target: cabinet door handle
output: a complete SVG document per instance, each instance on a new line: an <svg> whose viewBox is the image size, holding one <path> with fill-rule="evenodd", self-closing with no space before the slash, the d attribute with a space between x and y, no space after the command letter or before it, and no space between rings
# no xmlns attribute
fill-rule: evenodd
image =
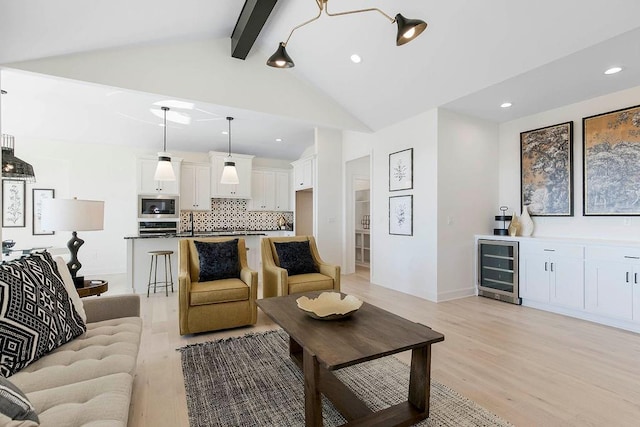
<svg viewBox="0 0 640 427"><path fill-rule="evenodd" d="M640 259L640 257L638 256L624 256L624 258L629 259L636 259L636 260Z"/></svg>
<svg viewBox="0 0 640 427"><path fill-rule="evenodd" d="M548 271L548 262L545 262L545 271Z"/></svg>
<svg viewBox="0 0 640 427"><path fill-rule="evenodd" d="M544 249L544 251L552 252L556 252L555 251L554 249Z"/></svg>
<svg viewBox="0 0 640 427"><path fill-rule="evenodd" d="M553 272L554 270L554 264L552 261L550 264L550 271Z"/></svg>
<svg viewBox="0 0 640 427"><path fill-rule="evenodd" d="M638 273L634 273L634 284L638 284L638 283L637 276L638 278Z"/></svg>
<svg viewBox="0 0 640 427"><path fill-rule="evenodd" d="M626 275L626 283L629 283L629 273L627 270Z"/></svg>

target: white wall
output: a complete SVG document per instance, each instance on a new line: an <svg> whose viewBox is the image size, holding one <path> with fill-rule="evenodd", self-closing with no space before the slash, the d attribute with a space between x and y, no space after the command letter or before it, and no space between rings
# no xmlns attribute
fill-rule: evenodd
<svg viewBox="0 0 640 427"><path fill-rule="evenodd" d="M514 207L520 205L520 132L569 121L573 121L574 187L574 217L532 217L535 225L534 236L558 236L596 238L619 240L640 240L640 219L632 217L583 217L583 195L582 185L583 181L582 118L640 104L640 87L636 87L530 116L502 124L499 128L500 171L499 176L499 203Z"/></svg>
<svg viewBox="0 0 640 427"><path fill-rule="evenodd" d="M341 171L343 167L342 154L342 132L338 130L319 128L315 128L316 163L315 164L314 193L316 238L319 252L324 261L333 264L342 265L343 257L343 207L342 203L343 179Z"/></svg>
<svg viewBox="0 0 640 427"><path fill-rule="evenodd" d="M438 197L437 201L438 217L438 301L452 299L475 294L474 272L473 268L475 256L474 235L480 233L491 233L494 223L493 218L499 211L497 192L498 184L498 128L497 124L440 109L438 115Z"/></svg>

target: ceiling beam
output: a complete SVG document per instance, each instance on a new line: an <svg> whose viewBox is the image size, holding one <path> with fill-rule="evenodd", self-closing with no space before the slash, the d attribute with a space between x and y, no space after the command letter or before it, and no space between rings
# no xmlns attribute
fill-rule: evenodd
<svg viewBox="0 0 640 427"><path fill-rule="evenodd" d="M246 0L242 10L239 16L231 37L232 42L231 51L232 57L245 60L247 56L265 23L277 1L278 0Z"/></svg>

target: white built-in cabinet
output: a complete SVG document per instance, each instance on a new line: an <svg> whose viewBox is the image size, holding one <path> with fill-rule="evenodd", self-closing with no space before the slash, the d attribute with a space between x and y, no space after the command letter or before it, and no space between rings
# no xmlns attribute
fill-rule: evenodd
<svg viewBox="0 0 640 427"><path fill-rule="evenodd" d="M593 246L587 248L586 263L586 280L585 284L586 296L586 306L589 311L605 316L627 321L632 321L640 323L640 247L615 247Z"/></svg>
<svg viewBox="0 0 640 427"><path fill-rule="evenodd" d="M561 244L553 242L521 242L519 249L520 264L519 268L520 273L519 282L521 298L578 309L584 309L584 246Z"/></svg>
<svg viewBox="0 0 640 427"><path fill-rule="evenodd" d="M304 189L313 188L314 184L313 180L314 158L312 157L308 157L296 161L291 163L293 167L293 187L294 191L302 190Z"/></svg>
<svg viewBox="0 0 640 427"><path fill-rule="evenodd" d="M137 186L138 194L157 194L178 195L180 188L181 160L176 159L172 159L172 166L176 177L176 181L156 181L154 177L157 165L157 158L139 158L137 161Z"/></svg>
<svg viewBox="0 0 640 427"><path fill-rule="evenodd" d="M211 208L211 166L206 163L197 163L183 162L181 169L180 192L180 206L181 210L192 211L209 211Z"/></svg>
<svg viewBox="0 0 640 427"><path fill-rule="evenodd" d="M220 183L225 161L227 154L219 152L209 152L209 156L211 160L211 194L212 198L226 198L251 199L252 179L252 160L254 156L237 154L232 154L232 159L235 163L236 168L239 180L239 184L235 185L224 184Z"/></svg>
<svg viewBox="0 0 640 427"><path fill-rule="evenodd" d="M289 202L290 196L290 177L289 172L285 170L265 169L254 169L252 172L252 197L249 203L248 210L259 211L291 211Z"/></svg>
<svg viewBox="0 0 640 427"><path fill-rule="evenodd" d="M640 246L634 242L614 242L603 240L573 239L569 238L519 237L500 236L498 240L513 240L519 242L519 275L520 295L523 305L568 315L634 331L640 332ZM495 236L476 236L476 240L496 238Z"/></svg>

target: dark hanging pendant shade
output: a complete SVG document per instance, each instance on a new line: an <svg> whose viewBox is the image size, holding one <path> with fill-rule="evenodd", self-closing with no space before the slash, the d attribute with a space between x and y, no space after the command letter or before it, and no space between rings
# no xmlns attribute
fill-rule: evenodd
<svg viewBox="0 0 640 427"><path fill-rule="evenodd" d="M396 42L397 46L403 45L414 39L424 31L427 27L427 23L421 20L417 19L408 19L404 17L399 13L394 17L398 28Z"/></svg>
<svg viewBox="0 0 640 427"><path fill-rule="evenodd" d="M2 178L22 180L32 183L36 182L33 167L28 163L20 159L14 155L14 137L10 135L2 134Z"/></svg>
<svg viewBox="0 0 640 427"><path fill-rule="evenodd" d="M284 42L280 42L279 46L275 53L267 60L267 65L278 68L291 68L295 66L294 62L288 54L287 54Z"/></svg>

